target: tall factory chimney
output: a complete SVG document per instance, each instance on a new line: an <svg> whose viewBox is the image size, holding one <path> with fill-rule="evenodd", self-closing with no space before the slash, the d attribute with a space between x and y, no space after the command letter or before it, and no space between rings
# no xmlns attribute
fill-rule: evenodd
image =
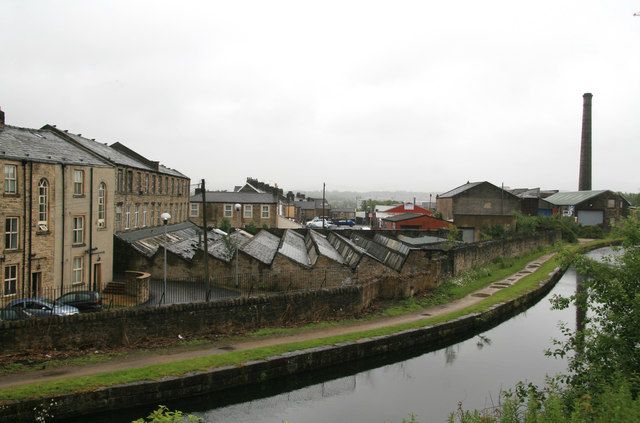
<svg viewBox="0 0 640 423"><path fill-rule="evenodd" d="M592 190L592 130L591 126L592 118L592 99L593 95L590 93L585 93L583 96L583 107L582 130L580 155L579 184L578 190Z"/></svg>

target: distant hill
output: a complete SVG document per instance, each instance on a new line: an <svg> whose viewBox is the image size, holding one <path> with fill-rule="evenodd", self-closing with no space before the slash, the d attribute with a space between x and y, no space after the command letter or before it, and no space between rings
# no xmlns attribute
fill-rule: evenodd
<svg viewBox="0 0 640 423"><path fill-rule="evenodd" d="M414 197L418 205L424 202L429 202L431 193L431 201L436 202L436 195L440 192L424 192L402 191L367 191L363 192L351 191L326 191L326 197L331 206L335 208L346 208L355 207L356 201L356 197L359 204L364 200L395 200L399 202L413 202ZM300 192L309 197L318 198L322 198L322 191L299 191L293 190L293 193Z"/></svg>

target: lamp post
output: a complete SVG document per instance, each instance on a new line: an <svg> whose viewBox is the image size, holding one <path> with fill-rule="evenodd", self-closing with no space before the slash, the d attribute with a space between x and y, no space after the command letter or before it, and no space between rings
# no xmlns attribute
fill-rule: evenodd
<svg viewBox="0 0 640 423"><path fill-rule="evenodd" d="M238 248L237 241L232 241L234 246L235 254L235 285L237 289L239 285L238 276ZM238 230L241 225L241 218L240 213L242 205L238 203L237 202L234 206L236 213L238 217L238 227L235 229Z"/></svg>
<svg viewBox="0 0 640 423"><path fill-rule="evenodd" d="M164 272L163 285L163 298L166 305L166 300L167 278L167 224L169 219L171 219L171 215L167 212L163 212L160 216L163 222L165 239L164 240Z"/></svg>

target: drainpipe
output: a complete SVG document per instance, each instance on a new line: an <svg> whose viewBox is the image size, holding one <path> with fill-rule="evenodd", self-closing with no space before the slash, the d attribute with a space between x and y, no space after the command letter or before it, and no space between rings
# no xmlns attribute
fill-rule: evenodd
<svg viewBox="0 0 640 423"><path fill-rule="evenodd" d="M29 229L28 252L28 272L27 272L30 282L32 277L32 234L33 230L32 226L33 212L33 162L29 162L29 213L28 211L29 218ZM29 290L31 293L31 288L29 283ZM26 221L25 224L26 227Z"/></svg>
<svg viewBox="0 0 640 423"><path fill-rule="evenodd" d="M26 169L27 161L22 159L22 171L23 169L22 185L23 191L22 195L23 199L23 212L22 221L23 225L22 248L22 264L21 287L23 298L25 293L25 284L26 250L26 245L27 211L26 188L27 183L26 174Z"/></svg>
<svg viewBox="0 0 640 423"><path fill-rule="evenodd" d="M88 271L89 275L88 282L88 287L90 291L92 288L92 268L93 240L93 177L93 168L90 168L89 195L89 217L88 222L89 234L88 257Z"/></svg>
<svg viewBox="0 0 640 423"><path fill-rule="evenodd" d="M64 290L64 271L65 239L65 180L65 165L61 163L61 228L60 232L61 234L61 272L60 291L60 295L62 295Z"/></svg>

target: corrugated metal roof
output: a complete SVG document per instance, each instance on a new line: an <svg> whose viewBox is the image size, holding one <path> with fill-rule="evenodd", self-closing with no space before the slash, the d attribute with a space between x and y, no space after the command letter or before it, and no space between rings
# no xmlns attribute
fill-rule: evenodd
<svg viewBox="0 0 640 423"><path fill-rule="evenodd" d="M409 252L409 247L400 241L389 237L378 234L374 234L374 241L379 244L383 245L391 249L396 251L401 254L406 256Z"/></svg>
<svg viewBox="0 0 640 423"><path fill-rule="evenodd" d="M544 199L549 203L560 206L576 205L593 198L601 194L606 192L608 190L592 190L590 191L581 191L563 192L559 192L550 196Z"/></svg>
<svg viewBox="0 0 640 423"><path fill-rule="evenodd" d="M317 247L319 253L341 264L345 264L345 261L341 254L335 249L325 236L313 230L309 230L309 235L310 237Z"/></svg>
<svg viewBox="0 0 640 423"><path fill-rule="evenodd" d="M436 244L445 242L449 241L445 238L443 238L432 236L428 236L412 237L399 234L398 239L404 243L409 245L413 247L418 247L428 245Z"/></svg>
<svg viewBox="0 0 640 423"><path fill-rule="evenodd" d="M353 269L356 268L363 254L367 254L365 250L355 244L350 240L334 232L330 232L327 237L327 239L330 243L343 258L345 263Z"/></svg>
<svg viewBox="0 0 640 423"><path fill-rule="evenodd" d="M296 232L291 230L285 230L278 252L279 253L304 266L309 267L311 263L307 250L304 237Z"/></svg>
<svg viewBox="0 0 640 423"><path fill-rule="evenodd" d="M478 182L469 182L465 184L437 196L437 198L446 198L453 197L465 191L481 184L485 182L486 181L480 181Z"/></svg>
<svg viewBox="0 0 640 423"><path fill-rule="evenodd" d="M158 248L166 243L168 251L172 251L172 245L176 244L175 253L185 258L190 255L184 251L184 249L189 247L181 242L195 238L197 243L198 236L201 231L197 226L190 222L184 222L176 224L166 226L166 237L165 235L165 226L160 226L142 229L134 231L118 233L114 236L132 245L133 248L148 257L152 257L156 252ZM192 253L189 258L193 257Z"/></svg>
<svg viewBox="0 0 640 423"><path fill-rule="evenodd" d="M251 204L255 204L259 203L268 204L276 203L277 201L272 194L266 193L227 192L208 192L205 193L205 201L209 203L230 203ZM198 202L202 200L201 194L198 194L191 197L189 201Z"/></svg>
<svg viewBox="0 0 640 423"><path fill-rule="evenodd" d="M397 252L383 245L377 243L358 234L352 234L351 240L357 245L366 250L366 252L385 265L397 271L400 271L407 256Z"/></svg>
<svg viewBox="0 0 640 423"><path fill-rule="evenodd" d="M240 248L240 250L263 263L270 265L278 250L280 241L278 237L265 230L261 230L248 242Z"/></svg>
<svg viewBox="0 0 640 423"><path fill-rule="evenodd" d="M34 129L17 127L8 125L5 125L0 128L0 157L19 160L26 159L41 162L59 163L85 165L98 166L110 166L110 164L76 146L60 137L50 130L44 129Z"/></svg>
<svg viewBox="0 0 640 423"><path fill-rule="evenodd" d="M414 213L402 213L404 214L393 215L385 217L382 220L386 221L397 222L416 218L425 216L430 217L430 216L422 214Z"/></svg>

